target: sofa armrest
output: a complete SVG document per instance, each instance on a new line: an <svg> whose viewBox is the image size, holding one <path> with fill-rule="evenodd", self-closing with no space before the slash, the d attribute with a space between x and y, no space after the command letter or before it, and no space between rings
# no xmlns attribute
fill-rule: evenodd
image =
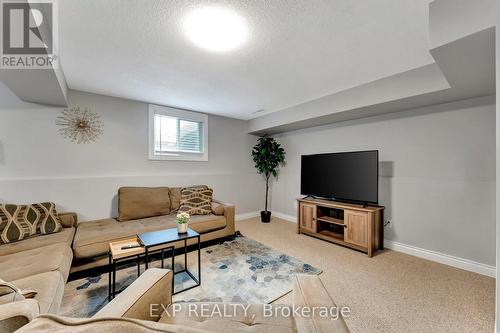
<svg viewBox="0 0 500 333"><path fill-rule="evenodd" d="M231 234L235 234L235 206L232 204L223 203L223 202L217 200L213 200L211 201L220 204L224 206L224 215L226 219L226 227L230 229Z"/></svg>
<svg viewBox="0 0 500 333"><path fill-rule="evenodd" d="M58 216L61 221L62 226L65 228L76 227L77 225L77 214L73 212L66 212L62 213L59 213Z"/></svg>
<svg viewBox="0 0 500 333"><path fill-rule="evenodd" d="M320 279L317 275L303 275L299 274L294 277L293 298L293 303L295 306L306 307L336 307L336 305ZM322 317L318 315L307 317L294 317L298 332L319 333L327 332L344 333L348 333L350 332L344 320L340 314L340 309L338 319L334 319L330 317Z"/></svg>
<svg viewBox="0 0 500 333"><path fill-rule="evenodd" d="M5 333L13 332L23 326L27 324L36 317L39 313L39 306L37 301L33 299L26 299L24 300L6 303L0 305L0 332L7 332Z"/></svg>
<svg viewBox="0 0 500 333"><path fill-rule="evenodd" d="M109 303L93 316L93 318L114 317L122 317L154 321L158 321L164 309L171 303L172 289L172 281L173 275L172 271L167 269L152 268L147 270L136 280L132 284L119 294Z"/></svg>

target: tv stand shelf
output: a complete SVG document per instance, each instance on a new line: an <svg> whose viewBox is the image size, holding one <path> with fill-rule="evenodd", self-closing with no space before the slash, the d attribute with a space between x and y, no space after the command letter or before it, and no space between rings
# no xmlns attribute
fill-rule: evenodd
<svg viewBox="0 0 500 333"><path fill-rule="evenodd" d="M340 234L326 230L322 231L320 231L319 234L329 237L331 237L339 239L343 241L344 237L343 234Z"/></svg>
<svg viewBox="0 0 500 333"><path fill-rule="evenodd" d="M378 206L365 206L311 198L306 198L302 199L298 199L298 215L297 232L308 235L341 245L365 252L370 258L377 249L383 249L383 228L382 224L384 207Z"/></svg>
<svg viewBox="0 0 500 333"><path fill-rule="evenodd" d="M321 216L316 218L318 219L316 220L329 223L341 225L344 225L344 220L328 216Z"/></svg>

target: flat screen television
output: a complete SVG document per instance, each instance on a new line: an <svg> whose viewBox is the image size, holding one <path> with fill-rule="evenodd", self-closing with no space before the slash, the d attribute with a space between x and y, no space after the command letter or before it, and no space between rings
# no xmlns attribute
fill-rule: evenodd
<svg viewBox="0 0 500 333"><path fill-rule="evenodd" d="M370 151L361 151L307 155L302 155L301 160L301 195L318 197L349 202L378 204L378 150L372 150Z"/></svg>

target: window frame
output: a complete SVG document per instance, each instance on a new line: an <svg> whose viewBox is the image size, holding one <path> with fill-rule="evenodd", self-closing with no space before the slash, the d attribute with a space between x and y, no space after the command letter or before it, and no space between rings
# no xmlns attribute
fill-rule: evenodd
<svg viewBox="0 0 500 333"><path fill-rule="evenodd" d="M167 160L190 161L208 161L208 115L200 113L158 105L150 104L148 106L148 150L149 160ZM190 152L174 152L162 154L161 155L155 154L155 147L154 136L155 132L154 119L156 114L177 118L183 120L203 123L202 124L203 128L202 133L202 142L200 142L202 149L202 153Z"/></svg>

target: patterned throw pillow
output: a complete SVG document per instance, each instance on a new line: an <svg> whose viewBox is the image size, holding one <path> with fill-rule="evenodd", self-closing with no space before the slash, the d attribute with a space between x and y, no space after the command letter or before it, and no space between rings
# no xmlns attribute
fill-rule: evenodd
<svg viewBox="0 0 500 333"><path fill-rule="evenodd" d="M211 204L212 200L213 190L204 185L199 187L188 187L183 189L181 193L181 198L179 212L186 212L191 215L207 215L211 214L212 210Z"/></svg>
<svg viewBox="0 0 500 333"><path fill-rule="evenodd" d="M205 190L210 188L206 185L190 185L192 186L185 187L182 189L198 190Z"/></svg>
<svg viewBox="0 0 500 333"><path fill-rule="evenodd" d="M54 203L46 202L27 205L0 204L0 244L13 242L28 238L33 236L54 233L60 231L62 228Z"/></svg>

